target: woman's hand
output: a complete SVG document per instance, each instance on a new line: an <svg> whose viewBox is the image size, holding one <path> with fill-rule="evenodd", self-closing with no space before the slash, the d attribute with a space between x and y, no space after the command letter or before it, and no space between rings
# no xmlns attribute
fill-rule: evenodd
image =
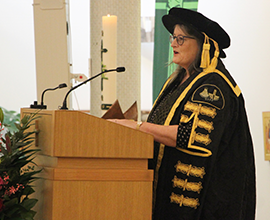
<svg viewBox="0 0 270 220"><path fill-rule="evenodd" d="M137 122L133 120L125 119L107 119L107 120L121 125L135 129L137 128Z"/></svg>
<svg viewBox="0 0 270 220"><path fill-rule="evenodd" d="M176 145L177 133L178 129L178 125L174 125L168 126L154 124L146 122L143 122L139 127L136 121L125 119L108 119L108 121L109 121L135 129L145 132L154 136L154 140L158 142L168 146L175 147Z"/></svg>

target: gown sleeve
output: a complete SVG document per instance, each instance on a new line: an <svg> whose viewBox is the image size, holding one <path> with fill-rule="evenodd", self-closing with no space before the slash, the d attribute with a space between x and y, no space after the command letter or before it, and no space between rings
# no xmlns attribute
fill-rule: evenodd
<svg viewBox="0 0 270 220"><path fill-rule="evenodd" d="M225 131L233 118L237 117L236 104L236 97L224 81L219 76L215 75L209 77L206 81L195 90L187 100L181 113L180 118L177 136L177 149L191 155L203 157L210 157L216 149L217 149Z"/></svg>

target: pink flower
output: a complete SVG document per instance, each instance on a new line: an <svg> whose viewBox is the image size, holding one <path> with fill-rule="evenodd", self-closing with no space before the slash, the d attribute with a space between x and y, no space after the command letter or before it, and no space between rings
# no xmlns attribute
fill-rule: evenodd
<svg viewBox="0 0 270 220"><path fill-rule="evenodd" d="M0 176L0 186L3 185L4 185L4 181Z"/></svg>
<svg viewBox="0 0 270 220"><path fill-rule="evenodd" d="M5 184L4 180L0 177L0 190L1 190L3 185Z"/></svg>
<svg viewBox="0 0 270 220"><path fill-rule="evenodd" d="M24 186L21 184L15 184L18 186L16 188L13 186L10 187L6 190L4 194L9 196L16 193L21 187L23 190Z"/></svg>
<svg viewBox="0 0 270 220"><path fill-rule="evenodd" d="M0 213L4 208L4 206L3 201L0 197Z"/></svg>
<svg viewBox="0 0 270 220"><path fill-rule="evenodd" d="M17 184L17 186L16 190L17 192L20 188L24 189L24 186L21 184Z"/></svg>
<svg viewBox="0 0 270 220"><path fill-rule="evenodd" d="M14 194L15 194L17 190L13 187L15 186L10 186L12 187L8 187L10 188L5 191L5 195L11 196L9 195Z"/></svg>
<svg viewBox="0 0 270 220"><path fill-rule="evenodd" d="M11 186L9 190L9 191L11 194L15 194L17 190L13 187L15 186Z"/></svg>
<svg viewBox="0 0 270 220"><path fill-rule="evenodd" d="M8 185L8 181L6 180L9 180L9 176L5 173L3 173L7 176L4 176L4 180L1 176L0 179L0 189L2 189L7 183Z"/></svg>
<svg viewBox="0 0 270 220"><path fill-rule="evenodd" d="M5 175L4 180L6 182L9 180L9 175L8 177L7 173L5 173L6 177ZM4 183L6 184L8 183Z"/></svg>

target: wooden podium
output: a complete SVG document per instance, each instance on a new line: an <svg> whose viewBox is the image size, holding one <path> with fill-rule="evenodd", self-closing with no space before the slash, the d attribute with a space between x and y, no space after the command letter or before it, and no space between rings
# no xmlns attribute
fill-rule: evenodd
<svg viewBox="0 0 270 220"><path fill-rule="evenodd" d="M122 126L90 115L81 111L51 110L40 110L38 115L42 116L36 121L35 129L39 131L36 137L35 146L40 148L42 153L37 157L36 163L45 169L42 173L43 179L36 181L36 196L39 200L35 208L37 212L35 219L40 220L64 220L68 219L91 220L150 220L152 209L152 191L153 171L148 169L148 158L153 158L153 137L143 132ZM21 115L30 114L37 112L35 109L21 109Z"/></svg>

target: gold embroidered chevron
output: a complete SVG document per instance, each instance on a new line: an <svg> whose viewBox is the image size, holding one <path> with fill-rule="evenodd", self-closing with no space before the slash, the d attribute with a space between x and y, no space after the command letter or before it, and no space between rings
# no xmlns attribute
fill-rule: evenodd
<svg viewBox="0 0 270 220"><path fill-rule="evenodd" d="M186 206L197 209L198 206L200 205L199 200L200 199L188 198L190 197L185 197L182 195L178 195L174 193L172 193L170 197L171 203L174 203L179 204L180 208L182 206Z"/></svg>
<svg viewBox="0 0 270 220"><path fill-rule="evenodd" d="M206 174L205 171L204 167L200 167L192 166L192 164L185 164L180 161L177 161L179 162L175 165L176 171L176 172L180 172L187 175L188 176L201 177L199 178L203 179L203 176Z"/></svg>
<svg viewBox="0 0 270 220"><path fill-rule="evenodd" d="M177 176L174 176L174 179L172 180L173 184L173 188L174 187L182 188L184 192L185 190L190 191L197 192L199 194L203 187L202 188L202 183L200 182L196 183L198 182L188 182L188 181L186 178L185 180L177 178Z"/></svg>
<svg viewBox="0 0 270 220"><path fill-rule="evenodd" d="M216 109L211 107L203 106L200 107L200 104L193 103L188 101L185 105L184 108L184 110L189 111L195 113L199 113L203 115L205 115L209 117L213 118L215 117L217 113L216 114Z"/></svg>

